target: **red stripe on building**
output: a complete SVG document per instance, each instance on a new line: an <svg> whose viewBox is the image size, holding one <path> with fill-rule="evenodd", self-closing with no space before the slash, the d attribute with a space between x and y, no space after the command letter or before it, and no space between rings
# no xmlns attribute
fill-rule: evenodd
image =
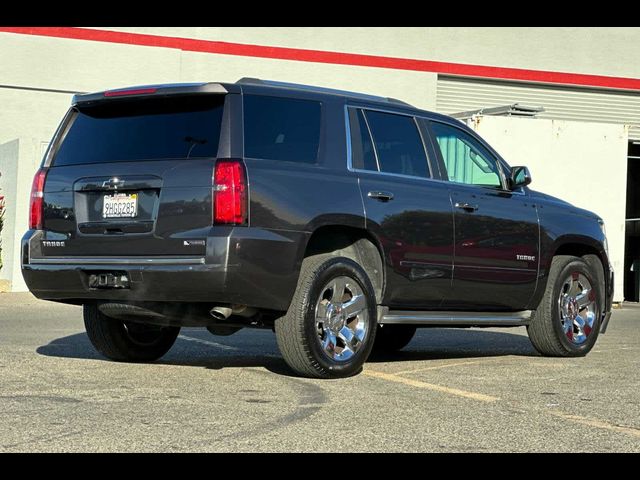
<svg viewBox="0 0 640 480"><path fill-rule="evenodd" d="M234 43L186 38L73 27L0 27L0 32L122 44L168 48L194 52L321 63L429 72L460 76L584 86L615 89L640 90L640 79L608 76L499 67L380 56L326 51Z"/></svg>

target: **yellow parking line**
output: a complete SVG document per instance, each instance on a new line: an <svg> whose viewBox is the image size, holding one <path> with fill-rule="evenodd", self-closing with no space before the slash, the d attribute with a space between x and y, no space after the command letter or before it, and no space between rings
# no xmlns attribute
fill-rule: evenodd
<svg viewBox="0 0 640 480"><path fill-rule="evenodd" d="M456 396L483 402L494 402L499 400L499 398L479 393L466 391L429 383L406 378L393 374L370 370L366 370L362 374L369 376L392 382L400 383L409 386L431 390Z"/></svg>
<svg viewBox="0 0 640 480"><path fill-rule="evenodd" d="M489 361L494 361L497 359L486 359L484 360L480 360L459 362L443 364L438 365L429 367L425 367L416 369L394 372L395 375L400 375L416 373L424 371L441 369L445 368L454 367L473 364L483 363Z"/></svg>
<svg viewBox="0 0 640 480"><path fill-rule="evenodd" d="M403 377L398 374L416 373L420 371L451 367L468 364L483 362L479 361L460 362L400 372L393 374L372 370L364 370L363 375L401 384L413 387L431 390L473 400L491 403L500 400L498 397L443 386ZM640 438L640 429L638 428L618 425L604 421L565 413L555 410L549 410L544 413L572 422L586 426L625 434Z"/></svg>
<svg viewBox="0 0 640 480"><path fill-rule="evenodd" d="M640 437L640 429L612 424L604 421L573 415L557 411L548 411L549 414L554 416L560 418L576 423L587 426L623 433L637 437Z"/></svg>

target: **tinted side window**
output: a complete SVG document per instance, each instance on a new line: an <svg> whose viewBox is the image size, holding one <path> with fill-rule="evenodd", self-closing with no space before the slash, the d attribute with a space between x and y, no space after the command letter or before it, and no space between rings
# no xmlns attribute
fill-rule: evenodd
<svg viewBox="0 0 640 480"><path fill-rule="evenodd" d="M366 118L373 137L381 172L401 174L422 177L430 177L426 153L417 126L413 117L366 110Z"/></svg>
<svg viewBox="0 0 640 480"><path fill-rule="evenodd" d="M320 102L276 97L244 95L244 139L245 157L307 163L317 163L320 133L321 106Z"/></svg>
<svg viewBox="0 0 640 480"><path fill-rule="evenodd" d="M441 123L433 122L432 127L443 158L449 180L453 182L482 186L497 187L502 187L497 161L483 146L464 131Z"/></svg>
<svg viewBox="0 0 640 480"><path fill-rule="evenodd" d="M349 117L351 137L352 166L357 169L371 170L376 171L378 170L375 154L371 137L362 112L360 109L349 109Z"/></svg>

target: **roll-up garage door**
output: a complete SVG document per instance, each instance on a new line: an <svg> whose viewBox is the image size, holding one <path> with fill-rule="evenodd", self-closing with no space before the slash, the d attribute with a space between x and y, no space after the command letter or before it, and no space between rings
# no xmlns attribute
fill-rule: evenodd
<svg viewBox="0 0 640 480"><path fill-rule="evenodd" d="M437 91L437 110L442 113L449 114L518 103L527 105L544 107L546 111L536 116L543 118L581 121L630 124L629 139L640 140L640 93L606 91L558 86L553 87L521 83L457 78L443 76L439 76Z"/></svg>

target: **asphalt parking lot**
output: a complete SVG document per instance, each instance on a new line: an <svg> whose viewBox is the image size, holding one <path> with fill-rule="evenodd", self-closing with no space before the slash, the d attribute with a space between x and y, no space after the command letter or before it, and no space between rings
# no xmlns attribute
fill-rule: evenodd
<svg viewBox="0 0 640 480"><path fill-rule="evenodd" d="M0 294L0 451L213 451L230 452L253 451L344 451L466 452L471 451L640 452L640 307L630 306L615 311L608 333L600 338L590 355L576 360L538 357L522 329L492 330L423 329L405 350L392 357L368 362L363 373L347 380L320 381L293 377L278 353L274 335L268 331L247 330L230 337L215 337L204 330L185 328L173 349L157 363L138 365L107 362L94 352L84 332L80 308L39 301L28 294Z"/></svg>

